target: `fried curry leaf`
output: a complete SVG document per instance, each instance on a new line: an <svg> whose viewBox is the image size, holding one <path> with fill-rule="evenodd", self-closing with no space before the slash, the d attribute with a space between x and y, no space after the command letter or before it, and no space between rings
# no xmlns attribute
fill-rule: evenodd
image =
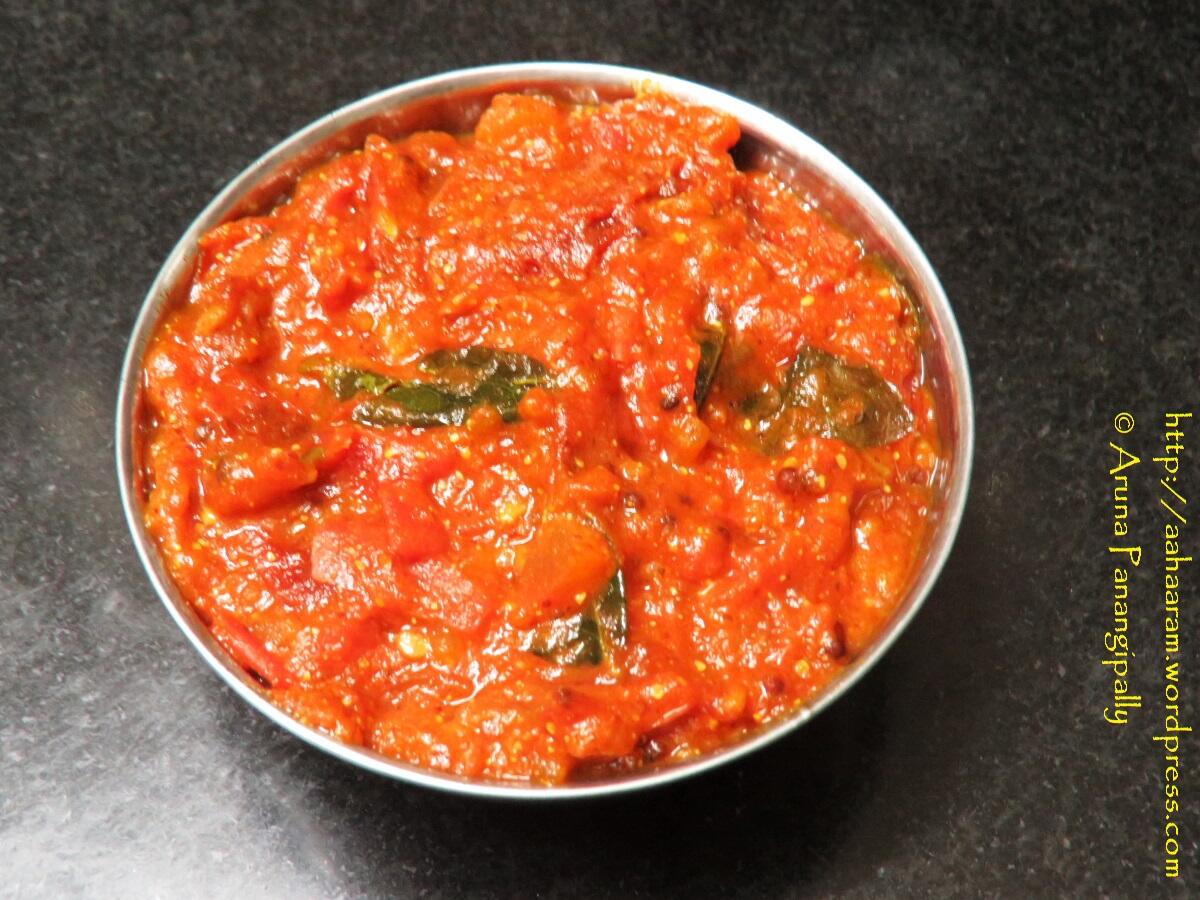
<svg viewBox="0 0 1200 900"><path fill-rule="evenodd" d="M485 380L498 377L511 381L528 381L532 384L542 381L548 375L545 366L538 361L522 354L480 346L473 346L454 350L446 349L433 352L422 359L419 367L424 371L437 374L445 382L477 385Z"/></svg>
<svg viewBox="0 0 1200 900"><path fill-rule="evenodd" d="M697 369L694 392L694 400L698 412L702 409L712 387L725 344L726 332L724 325L719 322L707 322L699 334L700 357Z"/></svg>
<svg viewBox="0 0 1200 900"><path fill-rule="evenodd" d="M589 612L581 612L569 617L552 620L541 624L533 632L525 648L536 655L563 666L597 665L603 661L604 655L597 619Z"/></svg>
<svg viewBox="0 0 1200 900"><path fill-rule="evenodd" d="M463 424L476 404L476 398L450 392L436 385L418 382L397 382L383 392L381 396L364 399L356 405L352 413L352 419L360 424L381 427L409 426L414 427L430 427Z"/></svg>
<svg viewBox="0 0 1200 900"><path fill-rule="evenodd" d="M842 440L856 447L879 446L899 439L909 432L913 423L912 416L897 391L871 367L852 365L826 352L807 346L799 352L790 368L784 385L780 418L785 431Z"/></svg>
<svg viewBox="0 0 1200 900"><path fill-rule="evenodd" d="M322 357L313 357L300 364L300 371L305 374L318 376L329 390L340 400L347 400L359 393L381 394L396 381L387 376L367 370L331 361Z"/></svg>
<svg viewBox="0 0 1200 900"><path fill-rule="evenodd" d="M325 368L323 377L326 385L340 400L347 400L359 393L378 395L382 394L395 382L385 376L369 371L336 364L331 364Z"/></svg>
<svg viewBox="0 0 1200 900"><path fill-rule="evenodd" d="M436 376L439 383L470 394L475 404L490 404L498 410L505 422L517 419L517 407L522 397L531 388L545 385L548 380L546 367L538 361L521 354L476 346L454 350L440 350L426 356L420 363L421 369Z"/></svg>
<svg viewBox="0 0 1200 900"><path fill-rule="evenodd" d="M440 350L423 357L419 367L431 376L428 381L398 380L382 374L337 363L314 364L306 367L306 371L320 370L325 385L342 401L364 394L369 395L357 404L352 413L355 422L376 427L461 425L476 406L493 405L506 422L518 419L517 406L528 389L548 384L548 372L542 363L525 355L478 346L452 350Z"/></svg>
<svg viewBox="0 0 1200 900"><path fill-rule="evenodd" d="M563 666L598 665L612 653L613 648L625 645L628 632L628 616L627 599L622 571L618 569L600 594L591 599L583 611L570 616L542 623L533 630L525 646L528 651Z"/></svg>

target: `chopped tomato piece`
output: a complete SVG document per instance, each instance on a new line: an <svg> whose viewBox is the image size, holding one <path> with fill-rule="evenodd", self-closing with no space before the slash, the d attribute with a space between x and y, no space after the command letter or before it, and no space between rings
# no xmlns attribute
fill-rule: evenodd
<svg viewBox="0 0 1200 900"><path fill-rule="evenodd" d="M212 619L211 631L239 665L257 675L271 688L286 687L289 681L288 671L283 662L267 649L263 641L256 637L247 626L228 613L220 612Z"/></svg>
<svg viewBox="0 0 1200 900"><path fill-rule="evenodd" d="M219 457L203 477L204 499L206 504L222 515L238 515L259 510L284 500L295 491L312 483L317 479L317 468L312 462L304 459L294 450L277 447L258 446L235 451Z"/></svg>
<svg viewBox="0 0 1200 900"><path fill-rule="evenodd" d="M554 618L579 611L586 601L601 590L612 576L617 562L613 548L602 531L571 516L557 516L545 522L525 549L526 555L524 567L518 577L518 590L514 602L513 620L523 625Z"/></svg>
<svg viewBox="0 0 1200 900"><path fill-rule="evenodd" d="M366 590L390 569L390 563L375 530L367 523L333 523L322 527L314 536L312 542L312 575L314 580L345 590Z"/></svg>
<svg viewBox="0 0 1200 900"><path fill-rule="evenodd" d="M450 544L449 536L444 526L434 513L435 505L418 487L408 485L383 487L380 493L388 523L389 548L397 562L415 562L446 552Z"/></svg>
<svg viewBox="0 0 1200 900"><path fill-rule="evenodd" d="M432 560L427 560L412 566L411 571L414 576L418 590L413 593L412 602L422 616L442 623L458 631L469 632L476 631L494 607L494 600L481 591L463 572L449 565Z"/></svg>

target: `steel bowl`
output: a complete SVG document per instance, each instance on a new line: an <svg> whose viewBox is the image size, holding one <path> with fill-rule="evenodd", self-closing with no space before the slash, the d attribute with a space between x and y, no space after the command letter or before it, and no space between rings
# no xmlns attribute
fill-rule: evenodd
<svg viewBox="0 0 1200 900"><path fill-rule="evenodd" d="M768 112L718 90L645 70L585 63L527 63L471 68L409 82L342 107L282 141L232 180L194 220L170 253L150 288L134 327L122 368L116 422L116 459L121 498L134 543L150 580L170 615L206 662L236 694L282 728L332 756L392 779L463 794L528 799L571 798L622 793L680 780L740 758L792 732L843 696L883 655L905 629L927 597L949 553L964 511L972 461L974 424L968 364L951 306L926 256L894 212L861 178L815 140ZM647 84L687 101L727 112L738 120L744 135L733 153L740 167L769 169L802 192L809 192L847 229L890 263L923 312L925 373L937 400L944 460L936 474L936 503L921 558L902 602L878 637L809 705L727 747L673 766L637 770L604 780L545 787L466 779L416 767L361 747L344 744L309 727L273 705L257 684L217 643L174 584L144 526L134 459L143 354L160 315L188 281L200 235L230 218L266 210L287 193L299 173L338 152L357 147L371 131L395 138L419 129L469 130L497 92L535 89L572 101L616 100Z"/></svg>

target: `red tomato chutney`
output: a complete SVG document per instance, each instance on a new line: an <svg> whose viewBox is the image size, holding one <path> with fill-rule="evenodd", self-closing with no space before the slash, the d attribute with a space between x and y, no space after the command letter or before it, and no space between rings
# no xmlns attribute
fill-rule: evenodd
<svg viewBox="0 0 1200 900"><path fill-rule="evenodd" d="M498 95L469 136L425 131L394 141L377 137L308 171L270 213L228 221L203 236L185 297L165 314L144 357L138 466L147 525L175 582L221 644L281 709L322 732L421 767L485 779L552 784L686 759L732 742L804 705L873 639L905 592L927 528L938 449L934 400L923 378L918 315L898 279L818 207L768 174L738 171L729 152L740 132L732 117L651 92L612 104L572 105L533 95Z"/></svg>

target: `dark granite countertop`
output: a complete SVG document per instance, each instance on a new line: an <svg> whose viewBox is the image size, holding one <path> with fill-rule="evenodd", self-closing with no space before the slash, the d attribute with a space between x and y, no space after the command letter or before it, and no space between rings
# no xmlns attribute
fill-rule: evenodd
<svg viewBox="0 0 1200 900"><path fill-rule="evenodd" d="M1161 720L1161 599L1150 553L1135 582L1131 635L1143 649L1145 713L1126 729L1104 725L1103 631L1112 626L1110 536L1113 414L1133 412L1137 452L1155 450L1165 409L1200 409L1197 237L1200 233L1200 39L1195 16L1157 19L1151 5L966 3L940 12L903 3L762 4L541 3L504 4L210 3L158 12L148 3L44 3L0 3L0 282L0 896L539 896L1146 895L1200 885L1200 741L1184 741L1181 881L1163 881L1163 764L1151 737ZM520 805L451 797L369 776L308 748L247 708L204 666L162 609L135 559L115 494L112 421L119 361L140 300L169 247L212 194L256 155L319 114L377 89L426 74L495 60L582 58L639 65L713 84L777 112L829 146L891 202L928 252L955 306L974 368L979 441L971 501L954 554L923 612L885 660L840 703L786 741L707 776L640 796L568 806ZM1149 542L1161 523L1149 453L1135 477L1133 518ZM1196 592L1185 590L1184 673L1196 674ZM1186 456L1179 483L1200 494L1200 470ZM1183 706L1200 726L1194 679Z"/></svg>

